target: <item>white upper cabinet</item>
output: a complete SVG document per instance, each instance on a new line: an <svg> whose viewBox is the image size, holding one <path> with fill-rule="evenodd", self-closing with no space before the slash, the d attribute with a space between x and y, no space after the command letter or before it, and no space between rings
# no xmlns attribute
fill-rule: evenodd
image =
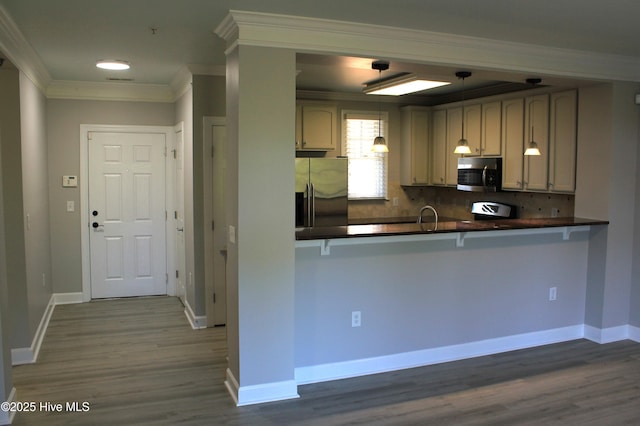
<svg viewBox="0 0 640 426"><path fill-rule="evenodd" d="M550 122L549 145L549 190L556 192L575 192L576 158L577 130L577 90L568 91L551 94L550 101Z"/></svg>
<svg viewBox="0 0 640 426"><path fill-rule="evenodd" d="M525 99L525 147L533 140L536 142L541 153L539 156L526 156L524 160L524 189L531 191L548 191L548 185L549 138L549 95L544 94L527 97Z"/></svg>
<svg viewBox="0 0 640 426"><path fill-rule="evenodd" d="M501 124L502 118L501 103L499 100L494 102L486 103L482 104L482 114L481 139L480 156L497 157L501 156Z"/></svg>
<svg viewBox="0 0 640 426"><path fill-rule="evenodd" d="M401 185L427 185L429 181L429 131L430 113L428 108L416 107L403 107L401 110L402 119L401 150Z"/></svg>
<svg viewBox="0 0 640 426"><path fill-rule="evenodd" d="M463 107L464 113L464 136L467 141L472 153L465 156L478 156L482 155L482 145L481 141L482 129L482 105L477 104Z"/></svg>
<svg viewBox="0 0 640 426"><path fill-rule="evenodd" d="M459 157L454 151L462 135L462 122L463 116L462 107L455 108L451 108L446 110L447 115L446 134L445 169L445 185L457 185L457 161Z"/></svg>
<svg viewBox="0 0 640 426"><path fill-rule="evenodd" d="M430 164L431 174L431 183L435 185L445 185L446 176L447 148L447 110L442 109L432 111L431 142L431 160Z"/></svg>
<svg viewBox="0 0 640 426"><path fill-rule="evenodd" d="M338 123L337 116L337 106L330 104L301 103L297 105L296 112L296 138L295 145L297 150L323 151L334 150L337 145L337 127Z"/></svg>
<svg viewBox="0 0 640 426"><path fill-rule="evenodd" d="M503 189L523 190L523 188L524 140L524 102L522 98L519 98L502 101L502 124L501 128L503 167L502 185Z"/></svg>

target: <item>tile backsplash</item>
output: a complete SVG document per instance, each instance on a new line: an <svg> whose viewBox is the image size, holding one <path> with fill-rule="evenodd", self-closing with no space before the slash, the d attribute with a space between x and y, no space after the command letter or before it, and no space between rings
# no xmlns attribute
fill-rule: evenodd
<svg viewBox="0 0 640 426"><path fill-rule="evenodd" d="M516 206L518 211L518 217L525 218L531 218L552 217L552 210L557 209L557 217L570 217L574 215L574 195L570 194L540 193L506 191L495 193L483 193L459 191L455 188L445 187L402 187L398 185L389 185L388 200L364 201L349 201L349 219L356 219L417 217L420 208L427 204L434 206L441 217L454 218L464 220L469 220L474 218L470 211L472 202L480 201L490 201L499 202Z"/></svg>

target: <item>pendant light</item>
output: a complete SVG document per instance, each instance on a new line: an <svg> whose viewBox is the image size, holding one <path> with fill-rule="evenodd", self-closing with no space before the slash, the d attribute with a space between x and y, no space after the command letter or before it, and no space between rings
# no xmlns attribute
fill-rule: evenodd
<svg viewBox="0 0 640 426"><path fill-rule="evenodd" d="M468 144L468 142L464 136L464 124L465 118L464 114L465 98L464 79L472 75L472 73L468 71L460 71L455 74L459 79L462 79L462 95L463 99L462 102L462 119L461 138L458 142L456 147L454 151L455 154L470 154L471 150Z"/></svg>
<svg viewBox="0 0 640 426"><path fill-rule="evenodd" d="M527 148L524 153L525 156L540 156L541 153L536 142L534 138L534 121L535 117L534 112L535 99L531 102L531 107L529 113L529 121L531 125L531 139L528 144ZM530 78L526 79L527 83L532 85L533 88L542 81L540 78Z"/></svg>
<svg viewBox="0 0 640 426"><path fill-rule="evenodd" d="M385 153L389 152L388 146L386 143L385 139L382 135L381 120L381 101L379 98L378 113L378 136L374 140L371 150L373 152L381 153ZM371 68L379 71L379 81L381 81L381 71L389 69L389 61L374 61Z"/></svg>

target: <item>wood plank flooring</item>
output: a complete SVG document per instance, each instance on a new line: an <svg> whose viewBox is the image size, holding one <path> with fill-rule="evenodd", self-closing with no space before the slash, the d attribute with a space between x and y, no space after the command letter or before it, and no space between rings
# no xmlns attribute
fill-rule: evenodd
<svg viewBox="0 0 640 426"><path fill-rule="evenodd" d="M226 366L225 328L191 330L184 316L182 304L176 298L158 297L102 301L56 307L37 364L14 367L13 373L19 401L89 402L88 412L50 412L18 413L14 425L343 425L348 424L387 425L640 425L640 344L628 341L602 345L582 340L414 369L299 387L300 399L236 408L223 385Z"/></svg>

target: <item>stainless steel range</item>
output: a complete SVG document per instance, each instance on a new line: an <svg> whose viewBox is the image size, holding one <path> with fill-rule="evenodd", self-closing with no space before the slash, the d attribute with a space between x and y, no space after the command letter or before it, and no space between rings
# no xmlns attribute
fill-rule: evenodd
<svg viewBox="0 0 640 426"><path fill-rule="evenodd" d="M473 202L471 212L476 220L489 220L513 218L517 218L517 210L516 206L500 203L487 201Z"/></svg>

